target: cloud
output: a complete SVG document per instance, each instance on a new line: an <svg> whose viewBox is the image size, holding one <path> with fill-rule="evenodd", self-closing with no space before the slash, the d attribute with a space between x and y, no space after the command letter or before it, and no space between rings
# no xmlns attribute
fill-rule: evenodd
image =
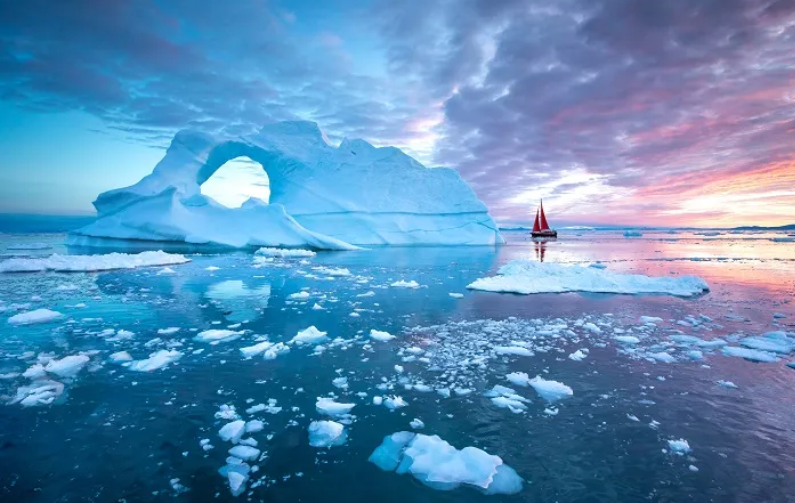
<svg viewBox="0 0 795 503"><path fill-rule="evenodd" d="M664 217L665 211L686 210L675 197L662 205L642 200L654 192L669 194L715 188L715 180L750 180L742 174L756 172L754 192L774 192L780 181L766 174L766 167L795 159L795 144L791 141L795 114L791 84L795 71L795 3L782 1L718 0L677 0L662 2L619 0L540 2L472 2L439 3L426 22L396 22L393 37L401 36L389 49L393 66L403 72L410 71L429 88L445 94L444 115L435 161L456 165L501 220L529 219L527 195L544 196L572 219L588 216L571 201L571 192L559 194L557 186L544 183L551 177L559 181L574 169L597 175L605 194L619 194L632 203L623 205L608 196L612 219L637 220L637 206ZM580 204L589 206L594 194L583 190ZM735 182L728 190L733 193L744 188Z"/></svg>

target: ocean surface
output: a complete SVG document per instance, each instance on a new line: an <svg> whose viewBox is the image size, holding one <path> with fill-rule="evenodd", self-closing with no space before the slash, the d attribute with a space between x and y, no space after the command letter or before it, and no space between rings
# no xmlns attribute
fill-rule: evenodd
<svg viewBox="0 0 795 503"><path fill-rule="evenodd" d="M396 248L320 253L310 259L261 260L251 252L188 254L187 264L92 273L0 273L0 501L17 503L185 501L516 502L786 502L795 500L795 375L788 351L773 352L777 361L763 363L726 355L716 340L740 348L748 336L795 330L795 244L782 232L645 232L639 237L624 237L620 231L568 231L555 242L534 243L522 232L505 232L509 244L497 247ZM609 271L659 275L698 275L710 285L710 292L694 298L580 293L517 295L471 291L465 287L475 279L491 275L504 263L519 258L549 262L603 264ZM474 446L500 458L525 481L520 493L489 496L468 485L445 491L428 487L410 475L380 470L367 459L386 436L402 430L438 436L458 449ZM264 429L251 435L261 453L241 495L233 497L226 477L219 474L233 445L220 439L217 431L229 421L218 410L231 405L244 420L261 419ZM38 362L82 353L90 360L74 377L59 379L65 390L51 405L24 407L13 399L29 380L21 374ZM307 429L310 422L328 418L315 408L318 396L356 405L344 419L347 442L329 449L310 446ZM0 260L75 252L64 247L65 234L0 234ZM297 345L272 359L244 357L240 350L262 341L286 342L311 325L328 334L319 344ZM565 383L573 394L550 404L530 387L517 386L505 378L513 372ZM109 358L122 350L138 361L160 350L181 354L178 360L151 372L137 372ZM54 322L19 326L6 322L13 315L41 307L64 314ZM496 385L512 387L524 399L522 411L502 408L486 393ZM240 333L217 344L194 340L199 332L224 328ZM373 397L401 396L407 405L393 410L373 402ZM498 353L494 347L531 347L532 356ZM368 337L373 328L397 336L385 343ZM690 450L677 452L668 441L686 440ZM632 334L642 342L628 345L615 338ZM418 282L418 288L390 286L401 280ZM245 410L262 402L268 410L249 414ZM412 431L413 419L420 419L425 427Z"/></svg>

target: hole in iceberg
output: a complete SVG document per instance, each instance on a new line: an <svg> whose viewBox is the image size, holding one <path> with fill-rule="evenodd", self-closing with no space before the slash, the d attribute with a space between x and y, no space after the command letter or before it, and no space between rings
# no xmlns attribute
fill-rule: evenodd
<svg viewBox="0 0 795 503"><path fill-rule="evenodd" d="M230 208L239 208L251 197L259 199L265 203L269 203L270 193L270 183L269 178L263 166L245 155L229 160L216 170L213 174L200 188L202 194L211 198L221 205Z"/></svg>

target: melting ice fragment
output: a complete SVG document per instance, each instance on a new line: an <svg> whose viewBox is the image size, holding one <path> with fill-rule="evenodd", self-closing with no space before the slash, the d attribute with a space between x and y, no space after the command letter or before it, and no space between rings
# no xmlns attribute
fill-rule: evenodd
<svg viewBox="0 0 795 503"><path fill-rule="evenodd" d="M369 461L385 471L394 471L399 474L408 473L427 486L440 490L451 490L463 485L471 486L487 494L515 494L522 490L522 480L513 469L503 463L501 458L474 447L466 447L459 450L437 436L430 436L408 432L399 432L384 438L383 442L370 456Z"/></svg>

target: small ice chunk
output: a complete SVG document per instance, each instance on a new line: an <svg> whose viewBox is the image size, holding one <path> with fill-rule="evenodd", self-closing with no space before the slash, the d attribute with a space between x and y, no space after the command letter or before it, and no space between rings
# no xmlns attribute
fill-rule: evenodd
<svg viewBox="0 0 795 503"><path fill-rule="evenodd" d="M654 324L663 322L663 319L658 317L648 316L640 316L640 319L639 317L640 322L646 324L650 324L648 323Z"/></svg>
<svg viewBox="0 0 795 503"><path fill-rule="evenodd" d="M244 461L254 461L258 458L260 454L260 450L254 447L246 445L237 445L229 449L229 454L240 459Z"/></svg>
<svg viewBox="0 0 795 503"><path fill-rule="evenodd" d="M388 409L393 410L404 407L408 405L401 396L389 396L383 399L383 405L387 407Z"/></svg>
<svg viewBox="0 0 795 503"><path fill-rule="evenodd" d="M109 356L111 362L116 363L121 363L128 362L133 360L132 356L126 351L121 351L113 353Z"/></svg>
<svg viewBox="0 0 795 503"><path fill-rule="evenodd" d="M638 337L626 335L618 335L620 336L615 336L614 339L615 340L620 343L625 344L637 344L641 341Z"/></svg>
<svg viewBox="0 0 795 503"><path fill-rule="evenodd" d="M264 247L257 250L254 254L268 257L291 258L310 258L315 256L316 252L310 250L300 249L289 249L266 247Z"/></svg>
<svg viewBox="0 0 795 503"><path fill-rule="evenodd" d="M318 330L315 326L311 326L299 332L291 339L290 343L301 344L314 344L322 341L327 338L327 332L323 332Z"/></svg>
<svg viewBox="0 0 795 503"><path fill-rule="evenodd" d="M461 293L457 293L451 292L448 295L452 298L454 298L459 299L464 297L465 296Z"/></svg>
<svg viewBox="0 0 795 503"><path fill-rule="evenodd" d="M289 299L298 300L302 300L309 299L310 297L310 293L306 291L301 291L289 295L288 297Z"/></svg>
<svg viewBox="0 0 795 503"><path fill-rule="evenodd" d="M527 348L518 346L500 346L493 348L497 354L504 355L530 356L534 356L533 352Z"/></svg>
<svg viewBox="0 0 795 503"><path fill-rule="evenodd" d="M578 350L568 355L568 358L574 361L581 361L586 358L586 354L580 349L578 349Z"/></svg>
<svg viewBox="0 0 795 503"><path fill-rule="evenodd" d="M425 427L425 426L424 422L419 419L415 418L410 423L411 428L416 429L421 429Z"/></svg>
<svg viewBox="0 0 795 503"><path fill-rule="evenodd" d="M717 383L720 386L727 388L734 389L738 389L738 386L734 383L730 381L722 380L718 380Z"/></svg>
<svg viewBox="0 0 795 503"><path fill-rule="evenodd" d="M668 444L671 452L679 455L683 455L692 451L687 440L681 439L669 439Z"/></svg>
<svg viewBox="0 0 795 503"><path fill-rule="evenodd" d="M160 335L170 335L176 333L180 331L180 327L167 327L169 328L159 329L158 328L157 333Z"/></svg>
<svg viewBox="0 0 795 503"><path fill-rule="evenodd" d="M420 285L415 281L413 280L408 281L402 280L398 280L390 285L391 287L402 288L409 288L414 289L419 288Z"/></svg>
<svg viewBox="0 0 795 503"><path fill-rule="evenodd" d="M347 436L344 425L339 422L322 420L323 421L315 421L311 422L308 428L309 440L310 445L314 447L330 447L342 445L346 442Z"/></svg>
<svg viewBox="0 0 795 503"><path fill-rule="evenodd" d="M246 431L246 422L242 420L237 420L226 424L218 432L219 436L222 440L234 443L238 443Z"/></svg>
<svg viewBox="0 0 795 503"><path fill-rule="evenodd" d="M198 333L194 338L195 341L209 343L213 345L223 342L227 342L238 339L243 333L241 330L240 332L226 329L210 329Z"/></svg>

